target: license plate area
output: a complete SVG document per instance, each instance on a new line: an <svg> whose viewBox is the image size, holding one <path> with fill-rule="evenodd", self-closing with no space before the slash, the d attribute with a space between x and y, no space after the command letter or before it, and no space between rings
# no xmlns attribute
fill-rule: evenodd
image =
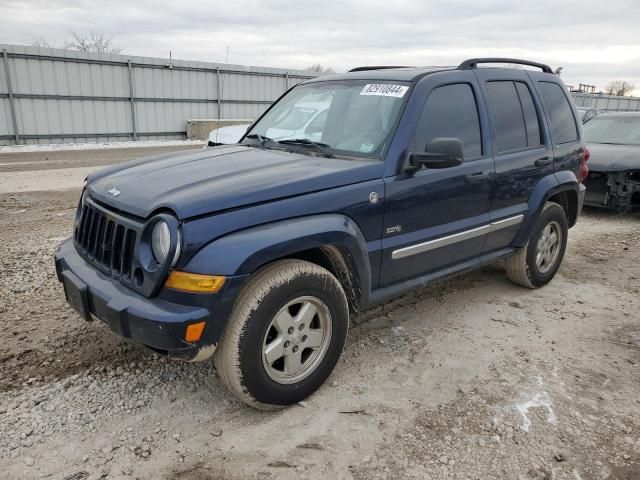
<svg viewBox="0 0 640 480"><path fill-rule="evenodd" d="M66 300L73 309L83 318L88 321L92 320L90 312L88 297L88 287L75 275L67 270L62 273L63 284Z"/></svg>

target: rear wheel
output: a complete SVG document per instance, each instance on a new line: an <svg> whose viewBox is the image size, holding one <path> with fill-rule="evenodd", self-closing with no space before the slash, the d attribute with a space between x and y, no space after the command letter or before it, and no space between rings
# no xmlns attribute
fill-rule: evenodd
<svg viewBox="0 0 640 480"><path fill-rule="evenodd" d="M329 271L309 262L294 260L286 260L276 262L257 273L249 282L238 298L221 343L214 357L215 365L225 386L241 400L254 407L264 409L283 407L304 399L322 385L337 363L346 339L349 318L347 300L340 283Z"/></svg>
<svg viewBox="0 0 640 480"><path fill-rule="evenodd" d="M568 224L565 211L560 205L552 202L547 202L537 220L527 244L514 255L506 260L505 264L508 276L516 284L529 288L538 288L548 283L556 274L561 264L566 248L568 232Z"/></svg>

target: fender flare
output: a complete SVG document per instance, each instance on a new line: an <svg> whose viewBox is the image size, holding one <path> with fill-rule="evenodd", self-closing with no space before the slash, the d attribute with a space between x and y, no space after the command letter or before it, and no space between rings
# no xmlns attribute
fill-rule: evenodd
<svg viewBox="0 0 640 480"><path fill-rule="evenodd" d="M371 270L366 241L357 224L349 217L338 214L322 214L290 219L262 225L238 231L219 238L200 249L189 261L183 269L195 273L235 276L249 275L271 262L313 249L325 249L332 262L339 261L344 264L340 269L342 275L347 275L352 291L356 304L358 310L367 304L371 286Z"/></svg>
<svg viewBox="0 0 640 480"><path fill-rule="evenodd" d="M577 200L579 193L579 183L577 178L572 171L561 171L546 176L539 180L528 200L528 210L523 221L522 227L513 242L513 246L518 247L524 247L526 244L537 219L541 212L547 200L557 194L563 192L571 192L575 194Z"/></svg>

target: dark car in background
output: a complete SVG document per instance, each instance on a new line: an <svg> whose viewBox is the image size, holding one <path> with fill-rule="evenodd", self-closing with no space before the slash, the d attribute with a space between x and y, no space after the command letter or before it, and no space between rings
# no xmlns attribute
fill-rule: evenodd
<svg viewBox="0 0 640 480"><path fill-rule="evenodd" d="M598 207L608 208L621 212L640 207L640 112L619 112L615 113L604 113L593 118L583 126L588 148L591 153L589 164L590 173L586 181L587 190L585 204Z"/></svg>
<svg viewBox="0 0 640 480"><path fill-rule="evenodd" d="M604 111L602 110L597 109L593 108L583 107L577 109L579 115L583 124L598 115L604 113Z"/></svg>

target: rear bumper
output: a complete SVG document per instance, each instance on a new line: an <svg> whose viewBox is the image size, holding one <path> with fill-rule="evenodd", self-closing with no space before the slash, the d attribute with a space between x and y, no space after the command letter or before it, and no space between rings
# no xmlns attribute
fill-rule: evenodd
<svg viewBox="0 0 640 480"><path fill-rule="evenodd" d="M175 291L161 291L157 297L147 298L129 289L113 279L96 270L78 254L71 240L67 240L60 247L55 256L55 263L58 280L63 283L67 301L85 320L91 320L95 317L107 324L112 330L122 336L144 345L159 353L175 358L187 360L202 360L212 355L224 329L233 301L223 293L237 290L238 278L232 279L219 294L213 295L182 294ZM199 342L189 343L183 339L188 325L202 321L206 322L205 330Z"/></svg>

